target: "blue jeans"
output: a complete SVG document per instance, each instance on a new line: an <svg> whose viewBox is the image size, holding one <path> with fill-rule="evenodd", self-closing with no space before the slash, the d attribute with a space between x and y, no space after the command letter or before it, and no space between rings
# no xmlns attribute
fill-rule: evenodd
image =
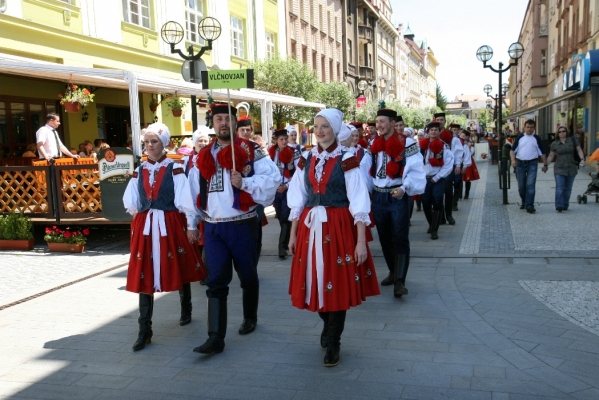
<svg viewBox="0 0 599 400"><path fill-rule="evenodd" d="M556 209L561 208L565 210L569 208L569 201L575 176L557 175L556 173L555 178L556 183L555 200L555 205Z"/></svg>
<svg viewBox="0 0 599 400"><path fill-rule="evenodd" d="M372 209L380 242L385 260L390 271L393 271L394 261L395 255L403 254L410 255L409 231L410 219L409 215L411 200L410 196L406 194L400 199L393 198L391 193L385 193L373 191L372 198Z"/></svg>
<svg viewBox="0 0 599 400"><path fill-rule="evenodd" d="M533 208L534 208L535 190L536 181L538 166L538 159L534 159L529 161L525 161L517 160L517 166L516 173L518 184L518 190L523 204L527 210Z"/></svg>

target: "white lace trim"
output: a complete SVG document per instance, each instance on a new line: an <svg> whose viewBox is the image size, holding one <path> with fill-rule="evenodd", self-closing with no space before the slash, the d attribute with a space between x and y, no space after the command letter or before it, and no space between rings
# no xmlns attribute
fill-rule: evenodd
<svg viewBox="0 0 599 400"><path fill-rule="evenodd" d="M359 222L365 223L364 224L365 226L369 226L371 223L371 221L368 213L358 213L353 216L354 220L355 225L356 224Z"/></svg>
<svg viewBox="0 0 599 400"><path fill-rule="evenodd" d="M290 221L299 220L299 216L300 217L304 207L293 207L292 209L291 207L290 215L288 219Z"/></svg>
<svg viewBox="0 0 599 400"><path fill-rule="evenodd" d="M318 146L313 147L311 151L312 157L322 161L325 161L329 159L339 157L342 153L342 146L338 146L330 153L325 150L319 153L318 150ZM321 182L325 162L318 162L315 167L315 173L317 182Z"/></svg>
<svg viewBox="0 0 599 400"><path fill-rule="evenodd" d="M150 186L152 186L154 182L155 176L157 172L160 168L165 167L172 163L173 163L173 159L166 158L160 162L156 162L153 164L147 161L143 163L142 168L148 170L149 174L149 182Z"/></svg>

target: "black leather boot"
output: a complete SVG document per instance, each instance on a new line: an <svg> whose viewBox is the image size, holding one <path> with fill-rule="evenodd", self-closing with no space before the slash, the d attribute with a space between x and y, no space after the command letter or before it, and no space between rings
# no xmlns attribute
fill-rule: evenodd
<svg viewBox="0 0 599 400"><path fill-rule="evenodd" d="M389 286L393 284L394 280L394 276L393 272L390 271L386 278L384 278L381 282L381 286Z"/></svg>
<svg viewBox="0 0 599 400"><path fill-rule="evenodd" d="M244 319L242 323L239 328L239 334L244 335L248 334L254 331L256 327L257 321L257 314L259 299L259 286L243 289L242 301L243 303L243 311Z"/></svg>
<svg viewBox="0 0 599 400"><path fill-rule="evenodd" d="M132 348L136 351L143 349L147 344L151 343L151 339L153 335L151 327L152 323L153 305L153 296L148 294L140 293L139 296L139 315L138 319L139 329L139 334L137 339Z"/></svg>
<svg viewBox="0 0 599 400"><path fill-rule="evenodd" d="M279 258L284 259L287 257L287 250L289 241L290 233L291 221L284 221L279 223L281 228L279 238L279 247L278 245Z"/></svg>
<svg viewBox="0 0 599 400"><path fill-rule="evenodd" d="M224 339L226 335L227 321L227 298L208 298L208 338L204 344L193 349L194 352L211 355L213 354L220 353L224 350L225 344Z"/></svg>
<svg viewBox="0 0 599 400"><path fill-rule="evenodd" d="M409 256L405 254L396 255L395 262L395 271L394 292L394 296L398 298L408 294L408 290L405 286L405 279L407 275L407 271L409 267Z"/></svg>
<svg viewBox="0 0 599 400"><path fill-rule="evenodd" d="M189 282L183 285L182 289L179 290L179 294L181 307L180 326L188 325L191 321L192 306L191 299L191 286Z"/></svg>
<svg viewBox="0 0 599 400"><path fill-rule="evenodd" d="M438 230L440 223L442 219L442 212L443 211L439 210L437 211L433 211L432 221L431 228L431 239L433 240L437 240L438 238Z"/></svg>
<svg viewBox="0 0 599 400"><path fill-rule="evenodd" d="M422 210L422 201L420 200L416 200L416 203L417 207L416 211L419 212Z"/></svg>
<svg viewBox="0 0 599 400"><path fill-rule="evenodd" d="M468 199L469 198L469 194L471 187L471 182L466 182L465 185L465 192L464 199Z"/></svg>
<svg viewBox="0 0 599 400"><path fill-rule="evenodd" d="M320 344L322 348L327 348L328 342L328 333L329 317L329 313L327 312L318 312L318 313L324 324L320 339Z"/></svg>
<svg viewBox="0 0 599 400"><path fill-rule="evenodd" d="M430 208L426 207L424 209L424 214L427 221L429 225L428 229L426 233L429 234L431 233L432 219L432 213Z"/></svg>
<svg viewBox="0 0 599 400"><path fill-rule="evenodd" d="M340 358L340 338L344 328L344 324L346 315L346 311L339 311L335 312L330 312L329 316L328 337L327 350L324 357L324 367L332 367L338 365Z"/></svg>

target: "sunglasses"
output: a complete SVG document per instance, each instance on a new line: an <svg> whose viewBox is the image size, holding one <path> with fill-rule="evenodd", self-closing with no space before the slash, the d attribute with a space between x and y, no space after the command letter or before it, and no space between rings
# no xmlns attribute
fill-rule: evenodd
<svg viewBox="0 0 599 400"><path fill-rule="evenodd" d="M568 131L563 130L559 130L558 133L565 133Z"/></svg>

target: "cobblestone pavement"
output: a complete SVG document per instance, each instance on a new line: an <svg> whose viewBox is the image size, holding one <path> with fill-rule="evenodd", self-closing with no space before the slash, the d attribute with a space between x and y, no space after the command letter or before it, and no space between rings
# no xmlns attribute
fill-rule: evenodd
<svg viewBox="0 0 599 400"><path fill-rule="evenodd" d="M30 284L44 274L44 286L59 286L80 276L117 268L110 271L0 310L0 399L104 399L440 399L599 399L599 348L597 295L599 276L598 252L566 239L556 240L548 251L513 243L521 228L543 240L560 236L538 228L546 220L566 217L561 223L543 228L560 230L584 214L588 224L596 204L573 205L570 213L556 214L551 205L552 188L538 195L538 214L517 213L512 218L510 206L501 206L494 166L480 165L482 180L473 184L471 200L461 201L455 226L442 226L439 240L431 242L422 213L414 212L411 231L412 255L407 284L410 294L398 300L392 296L392 288L382 286L380 295L349 311L341 347L341 363L335 368L322 367L323 352L318 343L323 324L316 314L291 308L288 294L289 260L281 261L276 256L278 225L273 218L264 229L264 249L259 268L261 286L258 328L252 335L238 336L237 328L242 319L241 294L236 277L231 285L226 350L221 354L203 358L191 350L206 339L206 312L205 287L193 283L193 321L182 328L178 324L180 306L177 292L155 295L152 343L139 353L130 351L137 334L137 296L124 291L126 268L119 266L127 256L120 241L84 254L57 256L45 253L0 253L0 279L11 280L11 291L25 295L44 288ZM387 274L375 233L372 247L379 279ZM497 219L506 222L499 228L487 225ZM595 238L586 226L579 234ZM575 184L587 186L581 173ZM29 267L43 262L47 268ZM511 189L510 201L518 199ZM527 220L522 228L516 223Z"/></svg>

